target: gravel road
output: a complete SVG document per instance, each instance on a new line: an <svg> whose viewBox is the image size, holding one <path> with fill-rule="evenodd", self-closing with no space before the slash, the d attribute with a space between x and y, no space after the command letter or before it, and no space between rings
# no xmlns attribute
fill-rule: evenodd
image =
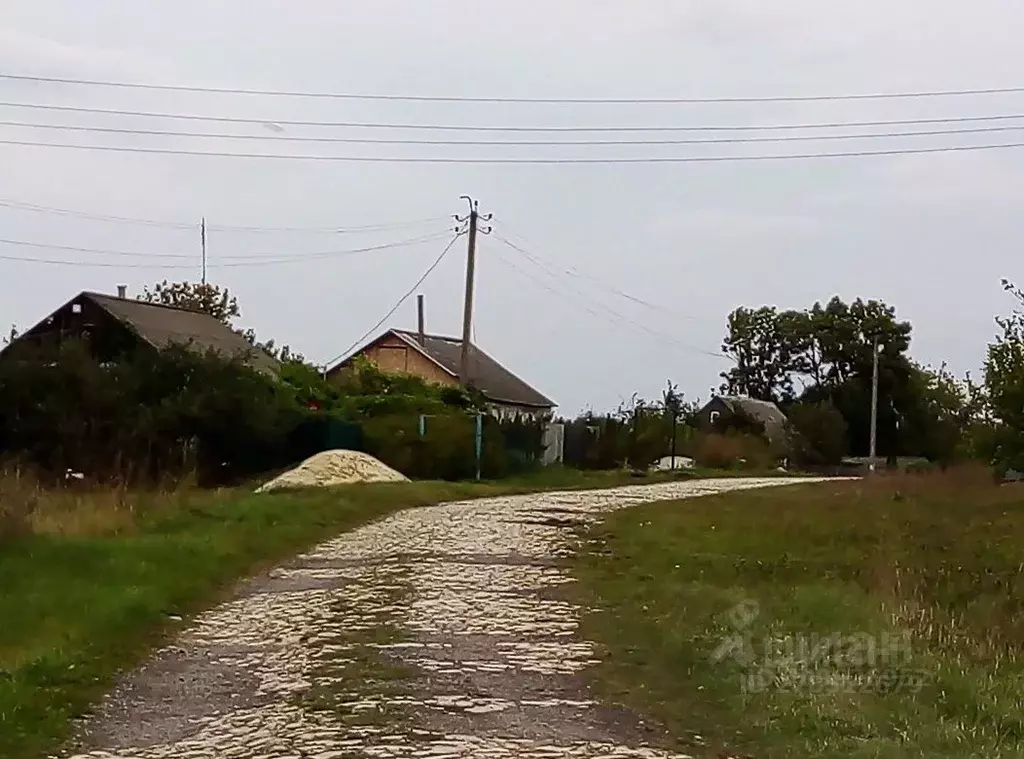
<svg viewBox="0 0 1024 759"><path fill-rule="evenodd" d="M162 650L121 683L82 730L77 759L202 759L341 759L351 757L426 759L557 759L561 757L682 757L657 748L660 736L636 717L591 701L581 672L594 663L593 646L578 637L578 611L558 588L570 580L559 561L571 553L574 529L610 510L653 501L694 497L732 490L792 484L795 480L750 478L693 481L595 491L550 493L451 503L405 511L322 544L285 566L245 583L233 600L195 619L174 644Z"/></svg>

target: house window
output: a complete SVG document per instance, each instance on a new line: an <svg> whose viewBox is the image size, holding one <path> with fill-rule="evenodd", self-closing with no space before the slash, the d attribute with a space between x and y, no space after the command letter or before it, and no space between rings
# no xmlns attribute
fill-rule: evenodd
<svg viewBox="0 0 1024 759"><path fill-rule="evenodd" d="M718 421L721 415L720 411L714 410L709 413L709 420L711 425L715 425Z"/></svg>
<svg viewBox="0 0 1024 759"><path fill-rule="evenodd" d="M82 312L82 308L81 304L76 303L72 305L72 313L78 314Z"/></svg>

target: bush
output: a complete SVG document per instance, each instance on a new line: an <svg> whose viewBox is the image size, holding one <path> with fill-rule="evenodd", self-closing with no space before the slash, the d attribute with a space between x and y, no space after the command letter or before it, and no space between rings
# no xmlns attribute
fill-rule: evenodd
<svg viewBox="0 0 1024 759"><path fill-rule="evenodd" d="M792 454L795 462L802 465L838 465L847 453L847 424L839 410L829 402L825 401L820 403L807 402L794 404L786 411L793 430L792 443Z"/></svg>
<svg viewBox="0 0 1024 759"><path fill-rule="evenodd" d="M211 353L203 356L182 346L159 351L140 350L116 364L99 363L83 343L69 341L56 348L17 346L0 359L0 452L29 466L49 483L59 483L68 469L83 473L97 483L165 484L193 473L202 486L237 484L259 474L287 467L322 450L341 447L365 450L412 477L455 480L475 477L475 414L484 405L478 395L457 387L442 387L409 375L389 374L360 364L330 385L312 368L294 361L285 362L277 379ZM482 465L486 478L521 472L535 465L541 453L542 423L529 420L498 421L485 416ZM417 426L420 414L428 415L427 435L420 439Z"/></svg>
<svg viewBox="0 0 1024 759"><path fill-rule="evenodd" d="M83 344L68 341L56 349L36 349L25 346L0 360L0 449L36 470L45 480L60 481L67 469L82 472L94 481L154 483L181 477L195 470L200 481L209 484L227 483L292 461L285 442L289 431L309 415L285 386L236 362L175 347L158 352L142 351L120 363L104 364L91 357Z"/></svg>
<svg viewBox="0 0 1024 759"><path fill-rule="evenodd" d="M744 434L730 434L708 433L697 436L693 450L693 457L698 466L715 469L767 469L776 465L776 459L767 443L754 435Z"/></svg>
<svg viewBox="0 0 1024 759"><path fill-rule="evenodd" d="M477 469L476 452L476 416L467 414L451 413L426 417L423 437L419 432L419 416L395 415L367 420L363 425L366 451L393 468L415 479L463 480L475 478ZM542 423L522 420L500 421L484 415L480 469L485 479L496 479L525 472L537 466L541 450Z"/></svg>

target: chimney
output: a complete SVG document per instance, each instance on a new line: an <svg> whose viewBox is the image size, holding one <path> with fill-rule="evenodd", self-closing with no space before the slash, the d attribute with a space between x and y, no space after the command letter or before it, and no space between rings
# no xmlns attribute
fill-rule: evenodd
<svg viewBox="0 0 1024 759"><path fill-rule="evenodd" d="M118 298L125 299L127 294L127 285L118 285L117 288Z"/></svg>
<svg viewBox="0 0 1024 759"><path fill-rule="evenodd" d="M421 346L425 346L425 316L424 295L420 294L417 297L418 319L418 341Z"/></svg>

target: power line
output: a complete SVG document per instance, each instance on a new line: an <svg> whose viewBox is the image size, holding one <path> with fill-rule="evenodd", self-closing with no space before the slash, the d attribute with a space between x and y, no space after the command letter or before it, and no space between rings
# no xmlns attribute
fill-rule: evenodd
<svg viewBox="0 0 1024 759"><path fill-rule="evenodd" d="M194 230L199 226L195 224L162 221L111 215L93 214L66 209L39 205L4 199L0 199L0 206L21 210L97 220L187 230Z"/></svg>
<svg viewBox="0 0 1024 759"><path fill-rule="evenodd" d="M533 282L546 291L560 298L562 294L542 281L516 266L515 264L498 251L491 249L496 258L504 263L510 268L521 276ZM580 304L582 308L592 315L598 318L602 318L602 315L585 304Z"/></svg>
<svg viewBox="0 0 1024 759"><path fill-rule="evenodd" d="M363 224L355 226L235 226L224 224L207 224L207 228L216 231L251 231L251 233L306 233L330 235L352 235L366 231L385 231L393 229L399 229L430 224L445 220L446 216L433 216L433 217L403 221L387 221L377 224Z"/></svg>
<svg viewBox="0 0 1024 759"><path fill-rule="evenodd" d="M328 367L349 354L378 329L407 301L440 264L450 251L456 241L464 234L460 232L455 235L437 258L416 282L380 320L342 353L327 362Z"/></svg>
<svg viewBox="0 0 1024 759"><path fill-rule="evenodd" d="M665 307L651 302L625 292L575 268L567 269L559 267L561 272L571 277L578 277L587 279L608 291L626 300L653 310L668 314L674 317L694 320L695 317L680 314ZM526 250L497 232L493 235L504 244L542 267L551 271L543 258ZM503 222L502 226L506 226Z"/></svg>
<svg viewBox="0 0 1024 759"><path fill-rule="evenodd" d="M660 164L762 162L886 156L1015 149L1024 147L1024 143L1006 143L857 151L766 155L720 156L605 157L601 158L492 158L372 156L253 153L210 151L124 146L68 144L20 140L0 139L0 145L160 155L184 155L229 158L318 161L356 163L425 164L463 164L486 165L513 164L532 165L605 164Z"/></svg>
<svg viewBox="0 0 1024 759"><path fill-rule="evenodd" d="M298 262L351 255L361 253L405 247L441 239L447 235L441 234L435 234L384 244L344 250L316 252L275 258L269 257L277 254L250 254L246 256L223 256L211 262L212 267L222 267L254 266ZM0 239L0 244L32 248L149 259L180 259L197 260L197 255L175 254L155 254L42 243L20 240ZM123 266L120 264L93 262L43 259L10 256L0 256L0 259L79 266ZM124 266L135 266L147 268L194 268L190 265L168 264L124 264Z"/></svg>
<svg viewBox="0 0 1024 759"><path fill-rule="evenodd" d="M143 264L124 264L104 262L83 262L15 256L0 254L0 260L41 264L96 268L117 268L160 269L192 269L192 266L178 265Z"/></svg>
<svg viewBox="0 0 1024 759"><path fill-rule="evenodd" d="M510 126L488 125L453 125L412 123L277 119L204 115L60 105L0 101L0 107L43 110L59 112L92 114L255 125L270 128L294 126L439 131L576 133L647 132L760 131L902 126L1015 120L1024 118L1024 114L998 114L987 116L967 116L861 121L814 122L792 124L679 126L675 125L635 126L622 125L610 126Z"/></svg>
<svg viewBox="0 0 1024 759"><path fill-rule="evenodd" d="M445 140L402 138L360 138L325 136L266 135L192 132L186 131L48 124L16 121L0 121L0 126L60 131L148 136L183 137L187 138L347 144L441 146L499 146L518 147L541 146L639 146L767 143L872 139L971 134L1020 131L1024 129L1024 124L1005 126L994 126L903 132L888 132L861 134L792 135L774 136L614 140Z"/></svg>
<svg viewBox="0 0 1024 759"><path fill-rule="evenodd" d="M66 216L106 222L130 224L195 231L199 225L195 223L165 221L142 218L91 213L70 209L26 203L7 199L0 199L0 207ZM347 227L268 227L217 225L207 224L207 230L222 232L277 232L341 234L376 231L381 231L419 226L440 221L447 217L436 217L423 219Z"/></svg>
<svg viewBox="0 0 1024 759"><path fill-rule="evenodd" d="M720 352L713 352L678 341L672 336L661 333L616 311L596 300L591 300L591 302L611 317L610 321L614 323L627 324L648 334L660 340L668 342L690 352L697 353L716 358L729 358ZM494 254L511 268L540 285L550 292L561 297L565 295L542 283L517 267L510 261L499 253ZM583 304L582 304L589 313L596 316L602 316ZM582 293L576 290L576 294L585 297ZM499 241L505 242L500 236ZM608 315L603 318L608 319Z"/></svg>
<svg viewBox="0 0 1024 759"><path fill-rule="evenodd" d="M443 96L405 95L236 88L189 85L179 85L67 78L11 74L0 74L0 78L9 80L126 89L199 93L347 100L472 103L585 104L696 104L729 103L804 102L867 100L912 99L1024 93L1024 87L1007 87L925 91L808 95L742 96L733 97L589 98L539 98L483 96Z"/></svg>

